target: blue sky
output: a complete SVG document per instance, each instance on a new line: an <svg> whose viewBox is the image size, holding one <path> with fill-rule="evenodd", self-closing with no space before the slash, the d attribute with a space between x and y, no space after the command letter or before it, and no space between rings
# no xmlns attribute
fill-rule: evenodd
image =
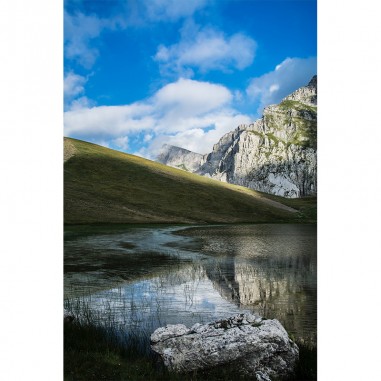
<svg viewBox="0 0 381 381"><path fill-rule="evenodd" d="M64 135L89 141L112 148L153 159L163 143L176 145L201 153L209 152L222 135L242 124L249 123L260 117L263 106L276 103L300 86L305 85L316 72L317 38L316 0L145 0L104 1L66 0L64 14Z"/></svg>

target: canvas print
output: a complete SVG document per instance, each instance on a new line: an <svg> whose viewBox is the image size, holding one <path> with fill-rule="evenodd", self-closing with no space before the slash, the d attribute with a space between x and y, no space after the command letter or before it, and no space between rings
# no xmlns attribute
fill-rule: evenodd
<svg viewBox="0 0 381 381"><path fill-rule="evenodd" d="M64 9L64 380L317 380L317 4L314 0L64 0Z"/></svg>

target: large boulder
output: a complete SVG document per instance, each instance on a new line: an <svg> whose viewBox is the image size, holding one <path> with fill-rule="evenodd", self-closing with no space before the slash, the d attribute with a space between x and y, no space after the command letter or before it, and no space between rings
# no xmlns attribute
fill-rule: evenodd
<svg viewBox="0 0 381 381"><path fill-rule="evenodd" d="M299 355L299 350L296 344L292 341L278 320L266 320L252 314L239 314L226 319L220 320L202 325L198 323L188 329L184 324L170 325L156 329L151 336L151 349L158 354L169 371L178 372L189 372L197 370L205 370L222 366L227 366L238 374L250 376L259 381L285 378L291 375Z"/></svg>

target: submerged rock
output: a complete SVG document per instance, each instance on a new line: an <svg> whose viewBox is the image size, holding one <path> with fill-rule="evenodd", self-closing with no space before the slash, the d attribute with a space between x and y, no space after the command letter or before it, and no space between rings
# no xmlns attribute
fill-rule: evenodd
<svg viewBox="0 0 381 381"><path fill-rule="evenodd" d="M226 366L241 375L251 376L257 380L269 381L271 378L282 379L292 374L296 362L299 356L299 350L296 344L291 340L283 327L278 320L265 320L253 314L239 314L226 319L220 320L202 325L198 323L189 329L184 324L170 325L156 329L151 336L151 347L153 351L159 354L164 364L170 371L179 372L189 372L197 370L204 370L221 366Z"/></svg>

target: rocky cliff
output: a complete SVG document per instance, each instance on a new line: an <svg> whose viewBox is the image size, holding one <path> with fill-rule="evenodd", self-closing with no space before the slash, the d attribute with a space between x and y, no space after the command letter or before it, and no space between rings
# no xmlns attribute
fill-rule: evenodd
<svg viewBox="0 0 381 381"><path fill-rule="evenodd" d="M190 171L219 180L248 187L257 190L285 197L294 198L317 194L317 79L315 75L307 85L297 90L282 100L281 104L268 106L264 109L263 116L252 124L238 126L235 130L224 135L214 147L211 153L203 156L195 153L200 163L198 169L195 161ZM182 159L180 154L176 156L176 166L180 168L182 164L187 168L185 161L190 156L190 151ZM162 159L163 164L173 165L171 161Z"/></svg>
<svg viewBox="0 0 381 381"><path fill-rule="evenodd" d="M164 144L161 149L157 157L157 161L164 164L181 169L191 172L197 171L205 161L204 155L199 154L182 148L170 145Z"/></svg>

